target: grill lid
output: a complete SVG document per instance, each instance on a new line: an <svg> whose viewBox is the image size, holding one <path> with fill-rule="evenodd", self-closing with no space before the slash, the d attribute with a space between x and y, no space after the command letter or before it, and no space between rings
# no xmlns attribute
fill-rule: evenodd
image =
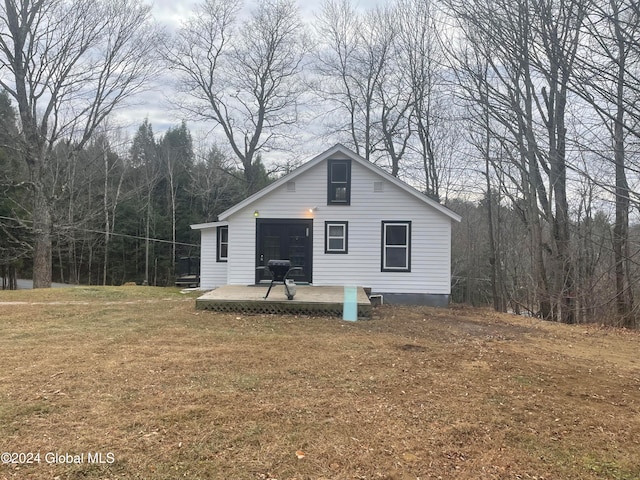
<svg viewBox="0 0 640 480"><path fill-rule="evenodd" d="M291 264L290 260L272 259L267 262L267 265L269 268L274 267L283 267L290 268Z"/></svg>

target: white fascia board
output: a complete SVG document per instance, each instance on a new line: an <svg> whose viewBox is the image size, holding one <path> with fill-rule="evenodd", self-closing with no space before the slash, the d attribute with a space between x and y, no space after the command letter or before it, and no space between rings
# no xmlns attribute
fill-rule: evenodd
<svg viewBox="0 0 640 480"><path fill-rule="evenodd" d="M193 230L201 230L211 228L215 228L221 226L227 226L229 222L211 222L199 224L194 224L189 227Z"/></svg>

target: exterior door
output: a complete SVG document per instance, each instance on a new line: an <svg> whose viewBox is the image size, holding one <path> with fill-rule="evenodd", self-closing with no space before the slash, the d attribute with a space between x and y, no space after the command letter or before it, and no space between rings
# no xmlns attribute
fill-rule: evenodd
<svg viewBox="0 0 640 480"><path fill-rule="evenodd" d="M289 277L300 283L311 283L312 277L312 220L257 219L256 231L257 235L256 267L261 266L266 266L268 261L273 259L284 260L289 260L293 266L303 268L292 273ZM263 281L270 281L271 277L268 271L261 269L256 271L256 283Z"/></svg>

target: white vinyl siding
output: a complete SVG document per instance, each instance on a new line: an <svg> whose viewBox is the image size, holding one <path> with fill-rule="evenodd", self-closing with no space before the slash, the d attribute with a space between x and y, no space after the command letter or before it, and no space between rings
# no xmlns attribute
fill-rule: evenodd
<svg viewBox="0 0 640 480"><path fill-rule="evenodd" d="M212 289L227 284L227 263L217 261L217 238L216 227L201 229L201 259L200 288L205 289Z"/></svg>
<svg viewBox="0 0 640 480"><path fill-rule="evenodd" d="M313 250L312 285L354 285L372 288L373 292L450 294L450 268L451 218L355 161L351 161L351 174L350 205L327 205L327 165L326 160L295 177L296 192L289 191L286 182L255 201L234 212L227 219L229 227L228 284L247 285L255 283L256 218L254 211L263 219L292 219L313 218ZM393 272L381 271L381 220L392 221L396 219L411 222L411 271ZM348 222L348 254L338 255L325 253L325 222L337 222L338 220ZM383 192L374 192L375 182L385 181ZM339 153L332 158L345 158Z"/></svg>
<svg viewBox="0 0 640 480"><path fill-rule="evenodd" d="M330 212L318 211L314 221L314 248L313 285L354 285L372 288L372 292L450 294L450 231L451 219L393 184L385 183L383 192L373 193L374 182L380 181L380 177L356 162L352 162L351 205L347 207L326 207ZM394 220L411 221L411 272L381 272L381 220ZM340 218L349 221L349 249L347 255L324 255L324 245L316 240L324 227L324 220L335 220L338 214L333 212L339 212Z"/></svg>
<svg viewBox="0 0 640 480"><path fill-rule="evenodd" d="M229 240L228 259L227 264L229 268L228 273L228 284L233 285L250 285L255 283L255 271L256 267L255 262L255 238L256 232L255 227L256 221L253 208L248 208L242 210L229 219Z"/></svg>
<svg viewBox="0 0 640 480"><path fill-rule="evenodd" d="M315 232L319 221L318 214L326 209L326 165L322 164L320 168L312 169L308 174L296 177L296 192L289 191L285 183L256 202L242 208L229 217L229 255L228 259L229 271L229 285L250 285L255 283L256 255L256 210L259 219L313 219L314 232L309 232L314 237L314 250L319 241L319 247L324 254L324 219L321 223L320 230ZM315 175L321 169L322 181L318 181ZM313 262L317 261L314 252ZM315 211L309 211L317 207Z"/></svg>

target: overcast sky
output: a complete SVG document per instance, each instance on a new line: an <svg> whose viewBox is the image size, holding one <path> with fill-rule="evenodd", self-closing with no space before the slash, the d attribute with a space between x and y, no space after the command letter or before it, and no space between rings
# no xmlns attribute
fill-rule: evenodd
<svg viewBox="0 0 640 480"><path fill-rule="evenodd" d="M116 114L116 122L124 126L133 134L144 120L148 118L156 135L162 134L169 128L179 125L182 120L179 112L172 111L166 101L166 97L171 94L173 87L168 80L160 78L154 89L146 92L137 97L135 105L131 105ZM187 17L202 0L154 0L152 4L155 19L170 30L178 27L183 19ZM314 14L319 10L322 0L297 0L302 17L312 22ZM203 137L208 127L207 125L197 125L189 122L188 126L195 138ZM387 0L360 0L353 3L363 9L372 7L378 3L383 3ZM245 0L245 9L250 10L255 4L255 0Z"/></svg>
<svg viewBox="0 0 640 480"><path fill-rule="evenodd" d="M165 22L168 24L178 25L181 19L185 17L192 10L194 5L200 4L202 0L156 0L152 2L153 6L154 15L158 21ZM296 0L301 13L303 17L311 18L318 9L322 2L321 0ZM373 5L385 3L385 0L354 0L354 5L361 8L368 8ZM256 3L255 0L245 0L246 7L249 8Z"/></svg>

